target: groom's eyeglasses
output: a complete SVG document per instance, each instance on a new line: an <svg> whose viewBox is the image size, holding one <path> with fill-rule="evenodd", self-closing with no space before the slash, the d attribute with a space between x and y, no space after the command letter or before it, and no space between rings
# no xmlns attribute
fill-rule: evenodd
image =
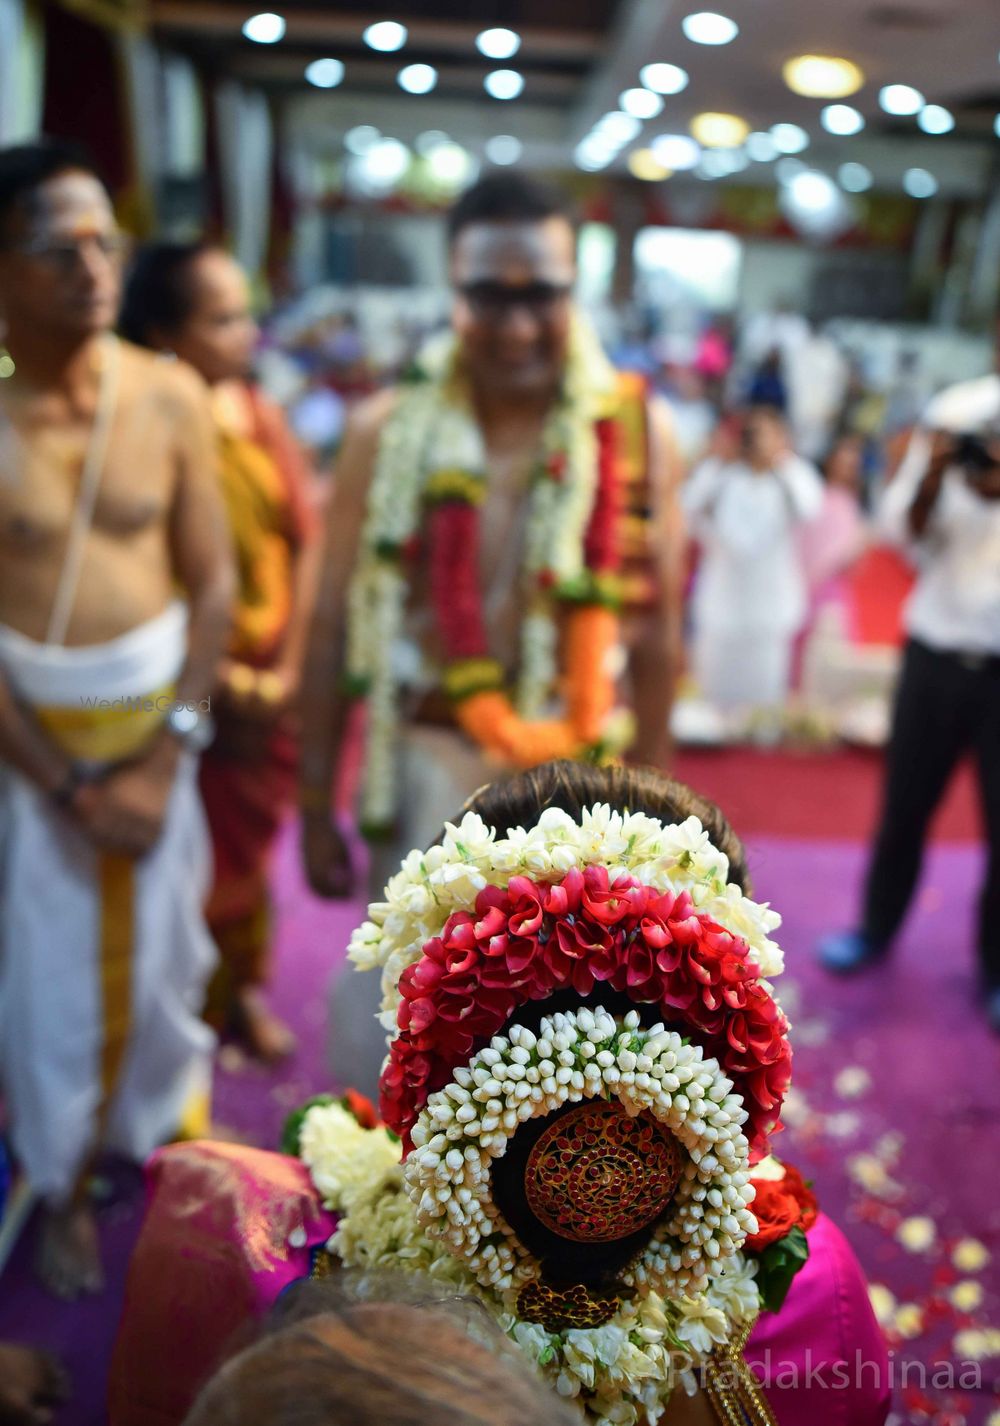
<svg viewBox="0 0 1000 1426"><path fill-rule="evenodd" d="M542 281L518 285L483 280L458 286L459 291L477 318L493 323L498 323L504 320L512 310L519 308L529 311L534 318L544 320L556 314L569 300L572 290L571 285L550 283Z"/></svg>
<svg viewBox="0 0 1000 1426"><path fill-rule="evenodd" d="M117 232L90 234L79 238L56 238L38 237L18 243L3 245L6 249L33 259L64 275L73 273L83 258L86 246L91 246L106 262L115 263L125 260L131 249L131 241L128 236Z"/></svg>

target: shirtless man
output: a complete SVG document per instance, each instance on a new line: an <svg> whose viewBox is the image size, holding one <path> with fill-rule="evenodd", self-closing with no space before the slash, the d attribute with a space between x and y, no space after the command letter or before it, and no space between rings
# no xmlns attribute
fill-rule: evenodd
<svg viewBox="0 0 1000 1426"><path fill-rule="evenodd" d="M516 173L483 180L459 200L449 223L450 274L455 294L453 329L485 455L487 488L482 508L481 580L487 619L491 604L501 612L492 622L493 646L505 663L518 645L508 635L519 622L522 575L516 556L525 541L525 513L547 419L560 395L569 360L573 315L571 296L575 275L575 234L561 197ZM329 518L327 550L305 673L303 791L306 860L312 886L321 896L348 896L354 886L349 848L329 811L330 792L344 745L349 703L343 692L347 599L382 438L401 393L389 389L360 405L345 436ZM667 723L679 646L682 531L676 494L678 471L667 408L654 400L643 407L640 394L637 420L643 449L632 498L649 547L637 562L645 589L624 621L636 731L630 757L661 765L667 757ZM384 869L437 837L446 818L456 814L467 796L502 770L454 726L439 690L404 694L395 839L373 859L372 894L380 896ZM366 1015L351 1003L367 976L348 979L334 998L334 1054L357 1086L371 1091L375 1070ZM410 627L424 643L430 590L425 565L411 581Z"/></svg>
<svg viewBox="0 0 1000 1426"><path fill-rule="evenodd" d="M101 1287L95 1225L85 1190L88 1162L101 1143L139 1159L175 1129L197 1095L205 1101L212 1038L198 1016L214 956L199 905L208 866L192 756L209 726L203 709L226 633L233 582L224 518L214 482L214 439L205 393L193 373L120 342L111 334L119 303L121 243L108 193L86 159L68 145L40 144L0 152L0 327L15 370L0 386L0 757L5 775L0 806L7 839L0 885L0 1084L9 1110L15 1154L47 1209L38 1266L52 1289L69 1297Z"/></svg>

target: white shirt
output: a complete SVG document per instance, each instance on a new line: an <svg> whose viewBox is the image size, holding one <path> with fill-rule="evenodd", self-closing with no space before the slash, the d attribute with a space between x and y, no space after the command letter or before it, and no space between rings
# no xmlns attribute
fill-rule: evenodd
<svg viewBox="0 0 1000 1426"><path fill-rule="evenodd" d="M923 536L916 538L909 527L908 514L929 464L933 430L972 434L1000 428L1000 375L995 374L945 389L928 404L922 427L915 433L898 472L882 496L877 525L889 539L905 548L918 569L918 582L906 608L905 621L909 634L936 650L1000 656L1000 500L986 500L970 486L961 467L948 467Z"/></svg>
<svg viewBox="0 0 1000 1426"><path fill-rule="evenodd" d="M801 627L807 608L807 588L794 531L796 526L815 517L821 509L824 489L820 475L810 463L790 454L773 471L757 472L742 462L725 463L717 459L706 460L695 470L681 491L682 505L704 550L692 606L698 630L738 635L740 631L792 635Z"/></svg>

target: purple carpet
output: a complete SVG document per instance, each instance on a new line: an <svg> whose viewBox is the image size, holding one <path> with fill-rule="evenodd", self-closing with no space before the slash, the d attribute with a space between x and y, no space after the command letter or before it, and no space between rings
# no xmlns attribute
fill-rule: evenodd
<svg viewBox="0 0 1000 1426"><path fill-rule="evenodd" d="M823 1206L846 1228L873 1283L897 1363L897 1426L994 1426L1000 1407L1000 1117L997 1110L1000 1046L986 1031L975 1004L971 912L981 859L976 849L946 845L932 851L918 901L894 960L858 981L834 982L815 967L810 950L821 931L850 921L862 865L863 849L849 843L755 837L750 846L757 893L781 910L788 970L780 989L793 1024L797 1077L777 1150L797 1162L814 1184ZM358 905L323 904L307 895L298 869L296 840L291 831L282 843L277 870L280 927L273 1004L297 1029L301 1048L292 1066L267 1074L224 1049L217 1083L216 1119L262 1145L275 1145L286 1112L311 1093L329 1087L324 1070L325 988L361 910ZM103 1391L128 1256L138 1225L138 1175L118 1168L108 1176L112 1195L101 1213L110 1284L103 1297L74 1307L55 1304L30 1279L32 1232L26 1232L0 1284L0 1336L43 1344L60 1353L75 1379L75 1401L59 1418L60 1426L105 1426Z"/></svg>

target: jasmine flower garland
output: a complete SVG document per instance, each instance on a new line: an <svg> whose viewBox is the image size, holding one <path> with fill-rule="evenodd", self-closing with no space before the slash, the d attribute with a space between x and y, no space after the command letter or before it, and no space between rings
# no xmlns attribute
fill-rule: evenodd
<svg viewBox="0 0 1000 1426"><path fill-rule="evenodd" d="M757 1226L752 1213L748 1142L740 1129L748 1115L717 1063L661 1025L641 1030L637 1012L628 1012L622 1025L599 1007L542 1018L538 1035L516 1024L473 1058L444 1090L431 1095L411 1135L415 1146L405 1165L405 1181L422 1226L465 1260L481 1285L504 1291L520 1286L539 1274L539 1265L508 1224L493 1199L490 1163L504 1154L509 1140L526 1121L590 1097L617 1098L631 1117L647 1111L674 1134L687 1151L684 1171L666 1222L656 1229L647 1248L624 1276L625 1283L672 1294L683 1293L707 1277L710 1267L732 1256Z"/></svg>
<svg viewBox="0 0 1000 1426"><path fill-rule="evenodd" d="M783 968L783 954L771 936L782 920L767 904L755 902L728 880L728 858L711 843L708 833L694 815L680 824L666 825L642 813L620 813L602 804L585 810L579 823L558 808L547 808L532 829L517 828L501 839L474 813L467 813L458 824L446 824L442 844L411 852L385 889L385 900L369 906L369 918L352 935L348 953L359 970L382 968L383 1026L394 1034L401 997L399 982L402 972L420 959L425 943L441 933L451 913L469 906L487 885L506 887L519 874L552 883L574 868L605 866L614 880L631 875L662 891L689 892L695 906L748 944L750 957L765 978L779 975Z"/></svg>
<svg viewBox="0 0 1000 1426"><path fill-rule="evenodd" d="M652 1290L623 1303L610 1322L598 1328L554 1332L517 1318L515 1294L482 1285L463 1258L454 1256L442 1239L431 1237L419 1221L404 1181L405 1168L398 1162L399 1147L381 1130L363 1130L340 1106L317 1106L306 1112L301 1131L302 1152L327 1205L342 1215L328 1249L347 1266L362 1270L384 1268L423 1273L483 1302L501 1327L562 1395L578 1402L582 1420L595 1426L631 1426L660 1420L674 1391L694 1388L694 1374L715 1349L756 1316L761 1307L754 1283L756 1265L736 1251L723 1266L713 1264L701 1290L670 1300ZM344 1165L360 1151L368 1168L344 1175ZM373 1141L369 1150L362 1147L362 1135Z"/></svg>

